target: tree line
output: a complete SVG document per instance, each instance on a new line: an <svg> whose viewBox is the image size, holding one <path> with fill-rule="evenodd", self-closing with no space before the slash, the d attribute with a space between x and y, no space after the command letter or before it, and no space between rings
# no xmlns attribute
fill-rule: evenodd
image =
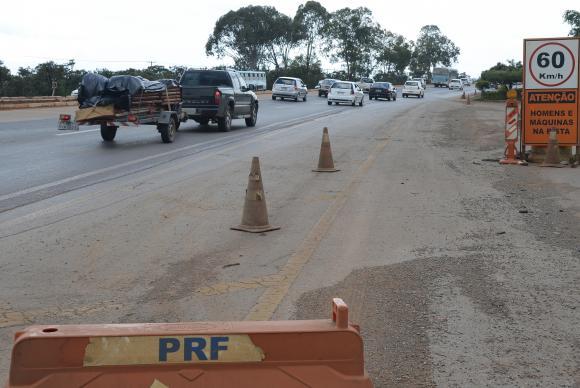
<svg viewBox="0 0 580 388"><path fill-rule="evenodd" d="M64 64L58 64L53 61L42 63L33 68L27 67L20 67L14 76L0 59L0 96L48 96L52 95L61 96L69 95L74 89L78 88L82 78L88 70L75 69L75 60L70 60ZM143 69L137 69L131 68L119 71L113 71L106 69L96 69L92 71L108 77L115 75L127 75L140 76L149 79L178 78L187 67L181 66L168 67L153 65Z"/></svg>
<svg viewBox="0 0 580 388"><path fill-rule="evenodd" d="M270 6L247 6L229 12L219 18L206 44L206 55L222 58L227 57L233 60L237 69L270 70L276 75L298 76L311 85L321 78L321 60L327 58L333 63L342 63L344 71L339 72L341 78L351 80L374 74L376 79L384 80L405 77L404 71L408 68L414 76L428 75L434 65L450 66L460 54L460 49L434 25L427 25L422 28L416 41L409 40L403 36L383 28L374 18L371 10L365 7L343 8L331 13L317 1L308 1L298 7L296 14L291 17Z"/></svg>
<svg viewBox="0 0 580 388"><path fill-rule="evenodd" d="M222 59L229 58L233 60L235 68L242 70L259 70L267 72L268 88L276 77L283 75L301 77L311 88L322 78L328 77L352 80L373 74L376 80L400 83L406 79L405 69L409 69L414 76L421 76L430 73L431 68L437 64L449 66L457 59L460 49L433 24L422 27L415 42L384 28L374 19L372 11L366 7L344 8L331 13L317 1L309 1L299 6L294 16L287 16L271 6L246 6L222 15L216 22L206 44L206 54ZM71 60L63 65L52 61L40 64L33 68L19 68L17 74L13 74L0 62L0 96L66 95L76 88L86 70L75 69L75 61ZM139 75L149 79L168 78L178 78L185 66L166 67L150 66L144 69L129 69L113 72L106 69L98 69L94 71L107 76L118 74ZM326 74L322 68L322 59L342 64L342 70Z"/></svg>

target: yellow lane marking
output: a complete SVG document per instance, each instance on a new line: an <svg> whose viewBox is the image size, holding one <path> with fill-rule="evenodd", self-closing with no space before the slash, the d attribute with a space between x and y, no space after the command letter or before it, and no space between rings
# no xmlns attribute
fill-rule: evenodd
<svg viewBox="0 0 580 388"><path fill-rule="evenodd" d="M261 277L245 279L239 281L218 283L210 286L202 287L196 290L196 293L199 293L205 296L210 296L226 294L251 289L256 289L264 287L276 286L279 282L284 281L284 276L279 274L274 274L272 275L268 275Z"/></svg>
<svg viewBox="0 0 580 388"><path fill-rule="evenodd" d="M50 317L58 319L69 318L74 319L84 315L91 315L109 310L122 308L123 305L111 301L109 302L102 302L90 305L81 306L70 308L51 307L25 311L13 311L0 309L0 328L29 324L38 322L42 317Z"/></svg>
<svg viewBox="0 0 580 388"><path fill-rule="evenodd" d="M278 283L266 289L249 313L244 320L269 320L273 315L285 296L288 292L291 286L318 247L322 239L326 235L339 212L343 208L352 192L356 190L361 179L369 170L382 150L388 145L388 139L381 140L365 161L359 168L353 178L342 192L337 193L336 197L332 203L309 233L296 252L291 256L289 260L279 273L283 277Z"/></svg>

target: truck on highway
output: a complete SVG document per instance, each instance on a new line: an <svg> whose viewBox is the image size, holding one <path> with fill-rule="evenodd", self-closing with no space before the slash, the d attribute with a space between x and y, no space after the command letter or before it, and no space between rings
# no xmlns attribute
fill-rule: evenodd
<svg viewBox="0 0 580 388"><path fill-rule="evenodd" d="M449 87L449 83L451 79L458 78L458 74L457 70L443 67L437 68L437 67L433 69L432 76L432 84L436 87Z"/></svg>
<svg viewBox="0 0 580 388"><path fill-rule="evenodd" d="M182 108L187 116L202 125L207 125L210 121L218 124L218 128L222 131L230 131L232 119L244 118L248 127L256 126L259 103L256 94L248 88L243 78L234 70L212 70L188 69L182 76L180 82L183 93L183 103Z"/></svg>
<svg viewBox="0 0 580 388"><path fill-rule="evenodd" d="M83 77L78 94L79 108L75 113L74 122L71 114L61 114L59 118L58 129L63 130L71 129L78 130L78 125L99 125L103 141L109 142L114 140L119 127L147 125L155 125L164 143L172 143L181 122L188 119L181 111L181 89L175 80L168 80L150 81L144 78L125 75L114 76L109 79L98 74L88 73Z"/></svg>

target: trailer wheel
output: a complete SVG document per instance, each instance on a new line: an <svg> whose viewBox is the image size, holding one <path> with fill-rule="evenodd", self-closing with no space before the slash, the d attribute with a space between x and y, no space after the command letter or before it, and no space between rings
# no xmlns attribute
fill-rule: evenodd
<svg viewBox="0 0 580 388"><path fill-rule="evenodd" d="M103 141L110 142L114 140L118 127L116 126L108 126L105 124L101 124L101 126L100 130Z"/></svg>
<svg viewBox="0 0 580 388"><path fill-rule="evenodd" d="M175 138L176 130L175 118L171 118L171 119L168 124L158 124L157 128L161 135L161 136L163 143L171 143L173 142Z"/></svg>

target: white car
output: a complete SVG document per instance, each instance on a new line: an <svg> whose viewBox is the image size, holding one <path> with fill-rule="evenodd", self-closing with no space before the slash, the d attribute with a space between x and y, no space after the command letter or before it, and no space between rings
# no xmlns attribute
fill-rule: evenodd
<svg viewBox="0 0 580 388"><path fill-rule="evenodd" d="M463 82L459 79L452 79L449 83L449 90L453 90L456 89L461 91L462 89L463 91Z"/></svg>
<svg viewBox="0 0 580 388"><path fill-rule="evenodd" d="M407 98L408 96L413 95L419 98L424 98L424 89L420 81L411 80L413 81L406 81L404 85L403 84L402 94L403 98Z"/></svg>
<svg viewBox="0 0 580 388"><path fill-rule="evenodd" d="M72 91L70 95L70 96L77 97L79 92L79 89L76 89Z"/></svg>
<svg viewBox="0 0 580 388"><path fill-rule="evenodd" d="M361 78L359 82L357 82L357 85L361 88L363 92L368 92L370 88L371 84L372 84L375 82L372 78L368 78L365 77Z"/></svg>
<svg viewBox="0 0 580 388"><path fill-rule="evenodd" d="M337 105L340 103L346 103L350 104L354 106L358 103L359 106L363 106L364 97L364 93L361 89L357 84L353 82L343 81L336 81L331 87L329 91L328 98L328 105L332 105L333 101Z"/></svg>
<svg viewBox="0 0 580 388"><path fill-rule="evenodd" d="M468 78L463 78L459 79L461 80L464 86L470 86L471 84Z"/></svg>

